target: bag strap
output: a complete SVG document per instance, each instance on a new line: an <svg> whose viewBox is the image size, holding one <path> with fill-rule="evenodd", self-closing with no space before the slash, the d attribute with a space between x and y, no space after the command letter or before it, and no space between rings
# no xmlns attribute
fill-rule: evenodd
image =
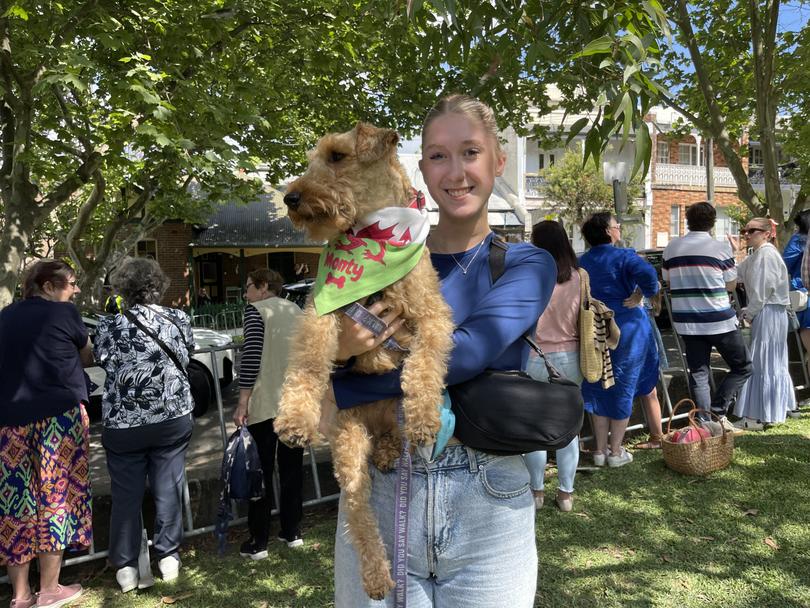
<svg viewBox="0 0 810 608"><path fill-rule="evenodd" d="M580 307L586 309L590 307L591 296L590 295L590 285L588 272L581 268L576 268L577 272L580 278L580 290L581 300Z"/></svg>
<svg viewBox="0 0 810 608"><path fill-rule="evenodd" d="M157 344L167 355L173 362L181 373L188 379L188 372L182 365L177 355L159 338L157 334L148 328L142 323L137 318L131 311L126 310L122 313L131 323L140 329L157 343Z"/></svg>
<svg viewBox="0 0 810 608"><path fill-rule="evenodd" d="M188 342L186 342L184 330L174 319L158 310L147 305L143 305L155 314L161 317L169 322L177 328L180 336L188 351L192 350L189 346Z"/></svg>
<svg viewBox="0 0 810 608"><path fill-rule="evenodd" d="M505 273L505 256L509 245L496 234L490 242L489 253L489 263L491 279L493 285ZM522 337L528 344L544 361L550 381L558 381L567 378L551 364L542 350L529 336L528 330Z"/></svg>

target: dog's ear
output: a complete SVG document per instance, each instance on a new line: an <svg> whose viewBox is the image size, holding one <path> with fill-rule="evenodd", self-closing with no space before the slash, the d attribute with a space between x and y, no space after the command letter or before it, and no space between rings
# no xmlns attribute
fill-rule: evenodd
<svg viewBox="0 0 810 608"><path fill-rule="evenodd" d="M372 162L381 158L395 151L399 140L398 134L395 130L378 128L370 124L362 122L358 122L355 128L356 136L355 151L357 159L361 162Z"/></svg>

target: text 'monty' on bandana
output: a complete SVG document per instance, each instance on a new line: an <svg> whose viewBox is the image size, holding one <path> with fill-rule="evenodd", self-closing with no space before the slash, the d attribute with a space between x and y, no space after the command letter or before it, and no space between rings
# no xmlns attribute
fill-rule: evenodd
<svg viewBox="0 0 810 608"><path fill-rule="evenodd" d="M317 313L323 315L364 298L398 281L415 267L422 255L429 230L429 222L424 196L421 192L414 191L414 197L408 207L386 207L360 218L351 229L326 245L321 253L314 291L314 302Z"/></svg>

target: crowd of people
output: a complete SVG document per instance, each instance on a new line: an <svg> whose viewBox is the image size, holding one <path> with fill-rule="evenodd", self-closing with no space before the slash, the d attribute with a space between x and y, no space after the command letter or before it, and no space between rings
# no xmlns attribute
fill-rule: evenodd
<svg viewBox="0 0 810 608"><path fill-rule="evenodd" d="M8 540L0 545L0 562L7 567L13 590L12 608L57 608L81 595L81 585L59 585L61 558L66 548L88 548L92 538L88 460L87 386L82 368L97 363L107 372L102 401L103 442L113 492L109 559L122 592L154 584L140 510L148 480L155 503L153 550L163 580L176 578L181 568L183 466L193 427L193 404L186 367L195 345L188 315L159 305L169 282L155 261L143 257L126 260L111 276L117 312L101 320L93 346L72 298L79 291L73 270L62 262L38 261L26 274L23 298L0 313L0 456L4 469L0 492L17 498L2 505L2 525ZM617 247L622 228L611 212L593 213L580 228L590 249L578 258L561 223L545 220L534 227L531 243L513 243L506 249L503 274L493 286L489 256L494 235L488 223L487 204L506 162L492 109L474 98L456 94L440 100L423 121L420 169L440 217L427 243L456 327L447 378L448 385L464 382L487 370L525 369L534 379L547 380L547 369L522 340L531 332L554 366L580 387L595 436L594 466L621 467L633 462L624 440L635 397L640 399L650 430L649 448L661 447L661 410L656 390L663 353L659 334L644 305L662 290L656 270L632 249ZM779 256L770 219L753 218L742 232L752 253L737 267L734 247L712 237L716 210L706 202L687 208L688 235L674 239L664 251L663 276L671 292L674 328L685 344L691 391L699 407L734 432L783 421L796 404L786 361L789 290L804 290L801 275L810 211L797 217L798 232ZM536 510L544 506L545 450L515 456L484 453L452 438L438 456L414 452L408 520L407 595L410 606L532 607L537 587ZM259 448L267 489L276 463L280 474L280 539L291 547L302 546L302 451L281 444L273 429L290 336L302 311L280 297L281 276L260 269L248 275L239 401L232 420L248 427ZM377 302L368 308L391 328L377 336L351 320L343 324L337 359L341 364L324 407L325 421L339 409L401 394L399 372L370 376L352 372L351 359L383 343L399 323ZM579 312L584 285L612 311L621 334L611 352L613 384L585 381L580 364ZM336 608L391 607L392 598L374 602L364 594L355 550L346 535L344 505L340 500L333 562ZM393 506L398 472L373 469L371 498L389 555L394 551ZM572 511L581 440L577 437L555 451L559 481L555 504L563 512ZM249 536L239 548L243 557L265 558L270 535L270 497L249 505ZM743 282L748 299L741 316L752 325L751 347L746 346L727 293ZM710 355L715 347L731 369L712 394ZM810 312L798 314L802 340L810 348ZM39 559L39 593L29 587L29 564ZM739 421L733 425L725 416L733 409Z"/></svg>

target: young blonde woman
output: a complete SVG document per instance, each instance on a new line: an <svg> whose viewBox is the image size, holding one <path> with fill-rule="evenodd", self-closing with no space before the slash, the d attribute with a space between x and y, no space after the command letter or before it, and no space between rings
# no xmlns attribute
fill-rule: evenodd
<svg viewBox="0 0 810 608"><path fill-rule="evenodd" d="M787 335L788 329L787 307L789 303L790 278L785 264L779 252L774 245L775 231L770 219L764 218L753 218L740 233L754 252L739 265L738 278L745 286L748 301L742 316L751 323L751 350L753 373L741 390L734 412L742 418L734 425L745 430L761 430L764 423L778 423L784 421L788 410L793 410L796 406L793 384L788 369Z"/></svg>
<svg viewBox="0 0 810 608"><path fill-rule="evenodd" d="M431 196L439 208L439 223L428 239L432 262L442 280L442 292L452 309L456 326L447 382L449 386L469 379L488 369L523 369L529 352L522 336L534 327L551 296L557 272L555 262L549 254L528 244L512 244L506 253L504 273L493 287L489 265L490 244L494 236L488 224L487 206L496 178L503 173L506 158L497 139L497 128L492 110L478 100L458 95L442 99L427 115L423 129L420 168ZM409 608L490 608L494 606L528 608L534 605L537 575L533 501L528 472L520 456L499 456L476 451L453 438L441 454L429 461L415 453L408 514L407 599ZM364 608L394 606L394 592L383 601L371 601L363 590L354 549L346 537L342 508L338 518L335 555L335 608ZM399 374L355 377L350 371L332 379L338 407L348 407L399 394ZM393 540L396 472L385 473L372 468L372 504L376 512L390 558L394 559ZM348 323L341 339L338 358L345 361L387 338L399 323L380 309L377 303L370 309L384 318L391 328L375 340L368 331Z"/></svg>

